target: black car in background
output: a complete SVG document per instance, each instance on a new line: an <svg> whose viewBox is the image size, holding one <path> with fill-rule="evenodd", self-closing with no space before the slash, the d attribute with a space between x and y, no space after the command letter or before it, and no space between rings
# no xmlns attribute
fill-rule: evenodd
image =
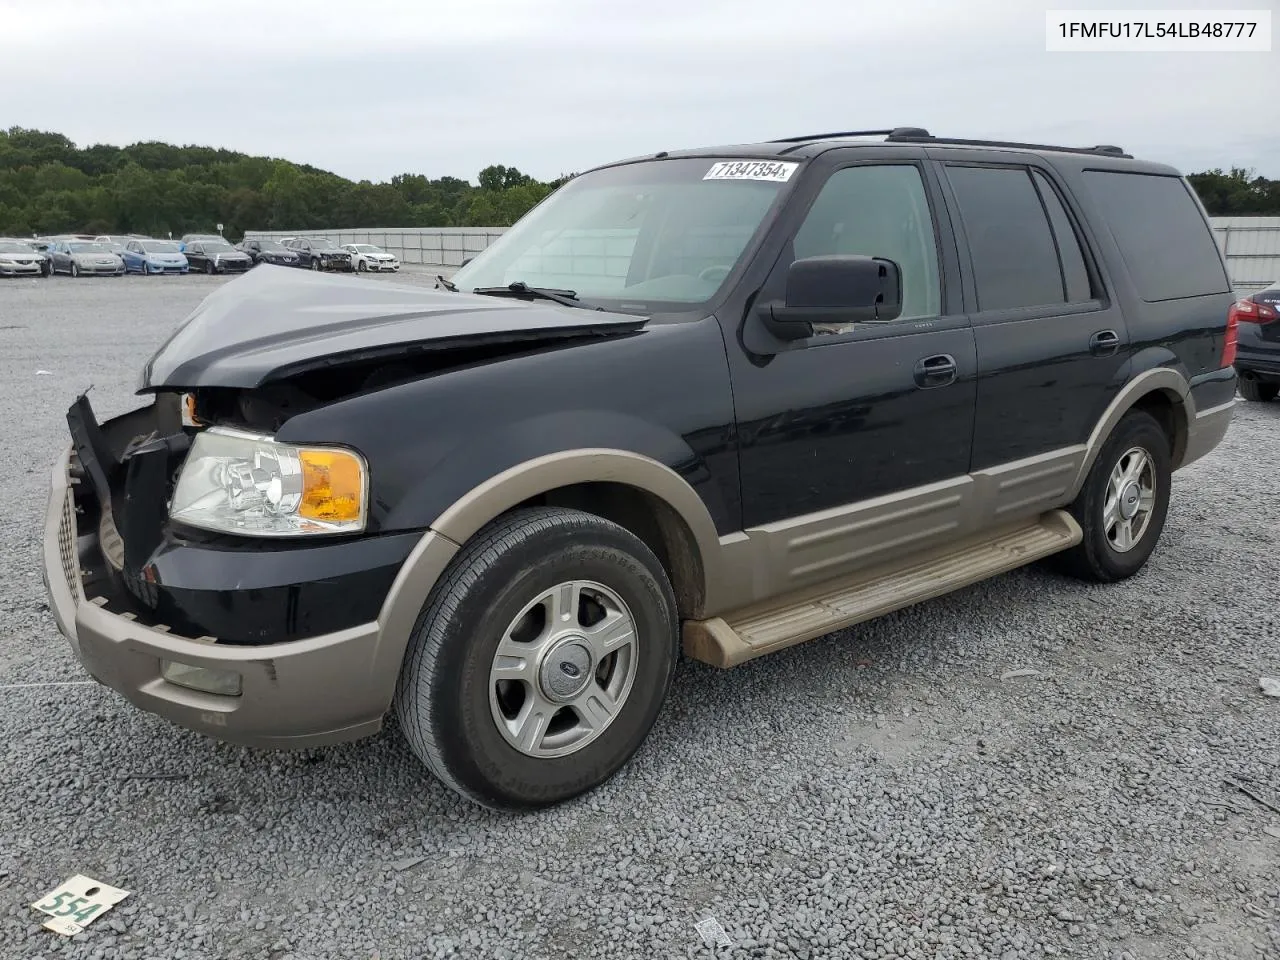
<svg viewBox="0 0 1280 960"><path fill-rule="evenodd" d="M225 240L199 240L187 243L184 253L190 265L191 272L202 271L210 275L231 272L245 272L255 264L248 254L238 250Z"/></svg>
<svg viewBox="0 0 1280 960"><path fill-rule="evenodd" d="M352 255L327 238L304 238L295 239L289 242L288 247L298 254L300 261L299 265L316 271L325 270L350 272L355 269Z"/></svg>
<svg viewBox="0 0 1280 960"><path fill-rule="evenodd" d="M298 253L290 249L278 240L268 239L244 239L236 248L250 257L254 264L265 263L293 267L306 266L301 261Z"/></svg>
<svg viewBox="0 0 1280 960"><path fill-rule="evenodd" d="M1238 300L1230 310L1236 324L1237 337L1234 366L1239 378L1239 391L1244 399L1253 402L1270 402L1280 397L1280 282L1268 288Z"/></svg>

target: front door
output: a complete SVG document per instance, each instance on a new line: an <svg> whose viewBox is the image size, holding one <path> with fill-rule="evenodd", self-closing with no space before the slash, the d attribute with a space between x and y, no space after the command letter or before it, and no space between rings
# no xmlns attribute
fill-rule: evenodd
<svg viewBox="0 0 1280 960"><path fill-rule="evenodd" d="M893 259L901 271L903 310L896 320L847 324L773 350L750 312L729 352L739 441L744 526L748 534L776 541L773 590L818 580L957 536L963 526L975 404L976 346L954 282L955 257L940 257L952 240L925 167L918 162L835 162L791 202L804 212L791 218L790 240L769 274L756 302L782 301L792 260L832 254L859 254Z"/></svg>

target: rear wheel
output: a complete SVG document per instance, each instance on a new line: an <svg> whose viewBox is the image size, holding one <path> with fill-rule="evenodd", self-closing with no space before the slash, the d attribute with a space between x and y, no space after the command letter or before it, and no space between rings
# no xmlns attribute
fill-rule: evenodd
<svg viewBox="0 0 1280 960"><path fill-rule="evenodd" d="M1083 529L1083 542L1055 558L1059 566L1073 576L1097 582L1113 582L1127 578L1143 567L1155 548L1165 522L1170 498L1171 467L1169 441L1159 423L1148 413L1134 409L1121 419L1094 463L1076 500L1068 509Z"/></svg>
<svg viewBox="0 0 1280 960"><path fill-rule="evenodd" d="M1269 402L1275 400L1280 394L1280 384L1264 382L1254 379L1241 379L1238 385L1239 391L1244 399L1253 402Z"/></svg>
<svg viewBox="0 0 1280 960"><path fill-rule="evenodd" d="M482 529L459 553L427 601L411 640L396 692L396 708L404 734L416 755L450 788L485 806L507 809L533 808L555 803L590 790L614 775L632 756L649 733L667 693L678 654L676 609L671 587L657 557L632 533L604 519L575 510L536 508L514 512Z"/></svg>

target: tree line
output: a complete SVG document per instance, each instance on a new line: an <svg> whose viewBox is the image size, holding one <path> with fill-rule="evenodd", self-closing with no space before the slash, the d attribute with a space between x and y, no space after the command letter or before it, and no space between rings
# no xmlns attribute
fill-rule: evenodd
<svg viewBox="0 0 1280 960"><path fill-rule="evenodd" d="M343 227L428 227L509 226L569 177L542 183L512 167L494 164L480 171L476 183L450 176L434 178L406 172L382 183L355 182L312 166L216 148L143 142L122 147L100 144L80 148L62 134L13 127L0 133L0 235L50 234L68 232L163 235L208 231L221 222L228 237L236 241L246 229L316 230ZM1280 184L1239 168L1228 171L1214 170L1188 177L1213 215L1280 215Z"/></svg>

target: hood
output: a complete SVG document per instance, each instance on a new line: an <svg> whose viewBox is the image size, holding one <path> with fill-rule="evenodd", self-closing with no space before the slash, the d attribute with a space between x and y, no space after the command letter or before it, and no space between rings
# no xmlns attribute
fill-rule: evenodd
<svg viewBox="0 0 1280 960"><path fill-rule="evenodd" d="M14 261L23 263L40 262L45 259L41 254L35 253L8 253L0 252L0 260Z"/></svg>
<svg viewBox="0 0 1280 960"><path fill-rule="evenodd" d="M482 343L551 341L570 337L618 335L641 329L647 318L563 306L545 301L531 302L430 289L423 286L375 283L351 277L334 277L316 272L286 271L252 271L216 290L190 315L144 367L138 392L205 387L250 388L308 371L418 350L439 350Z"/></svg>

